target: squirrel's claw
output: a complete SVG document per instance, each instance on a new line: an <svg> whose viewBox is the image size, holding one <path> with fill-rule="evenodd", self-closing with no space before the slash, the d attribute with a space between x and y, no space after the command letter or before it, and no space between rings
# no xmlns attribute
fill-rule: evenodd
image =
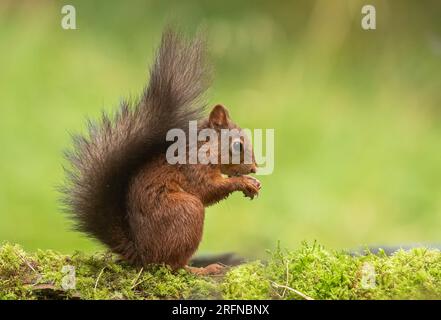
<svg viewBox="0 0 441 320"><path fill-rule="evenodd" d="M254 197L257 197L261 188L261 184L260 181L253 177L249 176L243 176L245 180L246 185L243 191L245 197L249 197L251 201L252 199L253 201Z"/></svg>

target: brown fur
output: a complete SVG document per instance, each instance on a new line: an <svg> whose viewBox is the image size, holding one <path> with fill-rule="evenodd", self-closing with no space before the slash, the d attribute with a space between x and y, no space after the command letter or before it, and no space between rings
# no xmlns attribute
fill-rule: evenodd
<svg viewBox="0 0 441 320"><path fill-rule="evenodd" d="M238 128L230 119L227 111L223 106L217 105L206 120L201 118L205 105L199 100L208 85L203 42L198 39L188 43L168 29L164 35L151 75L150 83L139 100L132 107L125 101L120 110L112 119L105 114L100 124L89 122L89 137L74 136L75 149L67 154L73 168L67 170L68 182L62 190L64 194L64 202L78 229L101 241L125 259L136 265L146 265L152 263L165 263L175 269L185 266L201 241L204 221L204 208L225 198L234 191L241 191L252 199L260 190L260 182L246 174L255 172L256 164L216 165L212 164L170 165L165 158L165 151L169 144L165 139L168 130L174 128L187 129L189 120L199 120L199 129L208 128ZM228 174L230 178L224 178L221 174ZM221 150L209 150L218 154Z"/></svg>

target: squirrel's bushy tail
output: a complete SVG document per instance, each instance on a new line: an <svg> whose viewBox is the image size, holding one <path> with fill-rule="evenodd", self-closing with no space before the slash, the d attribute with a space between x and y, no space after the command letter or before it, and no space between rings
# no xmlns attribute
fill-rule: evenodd
<svg viewBox="0 0 441 320"><path fill-rule="evenodd" d="M133 252L130 231L126 218L126 199L129 180L138 168L160 152L164 152L168 144L165 138L168 130L174 128L187 129L189 120L195 120L201 117L205 106L202 97L209 84L209 80L205 56L205 43L199 36L189 42L168 28L163 34L161 44L150 72L150 81L137 103L122 102L119 110L112 117L104 113L100 122L88 122L88 134L84 136L73 136L74 144L73 150L66 152L66 156L72 167L66 169L67 177L66 185L62 188L63 202L67 211L73 219L77 229L101 241L115 251L122 254ZM125 258L131 260L136 257L127 256Z"/></svg>

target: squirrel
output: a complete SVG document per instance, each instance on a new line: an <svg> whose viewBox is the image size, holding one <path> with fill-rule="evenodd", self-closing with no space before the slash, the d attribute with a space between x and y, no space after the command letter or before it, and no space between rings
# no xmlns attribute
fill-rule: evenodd
<svg viewBox="0 0 441 320"><path fill-rule="evenodd" d="M197 120L197 131L210 128L219 132L223 129L240 129L232 120L226 107L217 104L211 111L208 117L204 116L206 106L203 97L210 84L210 68L207 63L205 41L200 35L189 40L169 27L163 32L161 43L150 71L150 80L137 101L131 103L123 99L117 112L112 116L104 112L100 121L87 121L88 134L84 135L73 135L73 149L66 151L66 158L70 166L66 169L66 181L61 191L64 208L74 223L76 229L98 240L123 259L135 266L146 266L150 264L166 264L173 270L184 268L197 274L218 272L221 266L214 265L203 268L188 267L189 261L201 242L205 215L204 208L226 198L235 191L240 191L252 200L259 192L262 183L248 174L256 173L257 167L253 154L251 163L245 164L242 156L239 164L199 164L169 164L166 159L166 151L170 144L166 139L167 131L176 128L186 131L189 127L189 121ZM239 148L244 148L241 140Z"/></svg>

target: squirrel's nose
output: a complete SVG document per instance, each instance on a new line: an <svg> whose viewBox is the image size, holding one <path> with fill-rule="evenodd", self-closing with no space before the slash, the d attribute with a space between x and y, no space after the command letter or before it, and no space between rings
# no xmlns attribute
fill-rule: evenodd
<svg viewBox="0 0 441 320"><path fill-rule="evenodd" d="M256 173L257 171L257 169L254 165L250 170L251 173Z"/></svg>

